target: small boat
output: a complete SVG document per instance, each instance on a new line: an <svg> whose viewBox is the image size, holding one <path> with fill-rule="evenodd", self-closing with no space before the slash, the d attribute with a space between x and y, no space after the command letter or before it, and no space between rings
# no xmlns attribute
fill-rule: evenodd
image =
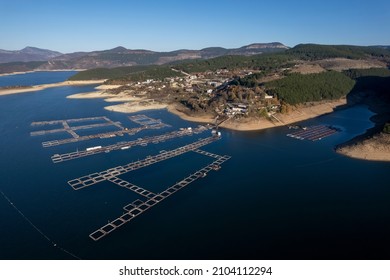
<svg viewBox="0 0 390 280"><path fill-rule="evenodd" d="M301 128L297 125L291 125L287 127L290 129L297 129Z"/></svg>
<svg viewBox="0 0 390 280"><path fill-rule="evenodd" d="M101 146L93 146L95 147L90 147L85 150L87 151L91 151L95 150L100 149L103 147Z"/></svg>

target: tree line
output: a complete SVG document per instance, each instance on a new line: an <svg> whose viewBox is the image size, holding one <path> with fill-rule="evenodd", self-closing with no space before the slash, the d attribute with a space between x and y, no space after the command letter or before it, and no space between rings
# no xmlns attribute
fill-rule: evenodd
<svg viewBox="0 0 390 280"><path fill-rule="evenodd" d="M305 74L293 73L279 80L272 81L265 84L267 92L270 94L276 95L279 99L289 104L294 105L307 102L316 101L337 99L345 96L354 88L355 82L354 80L341 73L333 71L324 72L315 74Z"/></svg>
<svg viewBox="0 0 390 280"><path fill-rule="evenodd" d="M331 58L363 59L371 56L376 57L390 58L390 50L384 48L374 47L355 46L347 45L328 45L306 44L300 44L286 51L287 54L293 55L297 58L307 60L315 60Z"/></svg>

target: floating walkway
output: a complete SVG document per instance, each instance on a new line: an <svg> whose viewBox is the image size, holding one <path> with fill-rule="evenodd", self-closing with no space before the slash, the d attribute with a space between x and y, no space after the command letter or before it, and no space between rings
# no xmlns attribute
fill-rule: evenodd
<svg viewBox="0 0 390 280"><path fill-rule="evenodd" d="M123 207L124 213L119 217L96 230L89 235L92 240L97 241L135 218L188 185L195 181L206 177L209 172L219 170L224 162L230 159L230 156L223 156L200 150L201 147L221 139L216 132L213 136L201 139L197 141L175 149L167 151L160 151L158 155L148 156L141 160L87 175L66 182L75 190L80 190L104 181L110 182L114 185L124 188L138 195L138 199ZM49 147L97 138L107 138L119 136L126 134L132 135L146 129L158 129L170 126L157 119L150 118L145 115L135 115L128 118L140 126L130 129L124 128L120 122L114 122L106 117L97 117L74 119L37 122L33 122L31 126L63 125L54 129L42 130L31 132L31 136L45 135L63 132L69 133L72 137L67 139L48 141L42 143L43 147ZM138 186L119 177L131 171L146 167L162 161L170 159L188 152L194 152L209 157L213 158L213 162L207 165L165 189L160 193L155 193L143 187ZM199 127L183 129L159 135L141 138L131 141L123 141L112 145L91 147L86 150L63 154L54 154L51 159L55 163L57 163L104 152L109 152L115 150L125 150L135 146L146 146L151 143L155 144L179 137L188 136L201 133L209 129L210 127L199 125ZM82 136L78 135L75 131L97 127L114 126L119 129L118 131ZM78 122L94 121L94 123L86 124Z"/></svg>
<svg viewBox="0 0 390 280"><path fill-rule="evenodd" d="M170 125L166 124L161 121L161 119L154 119L149 117L145 115L136 115L132 116L127 117L132 121L142 126L148 127L151 128L157 128L170 127Z"/></svg>
<svg viewBox="0 0 390 280"><path fill-rule="evenodd" d="M127 129L125 130L115 131L104 133L82 136L77 137L58 140L54 140L50 141L42 142L42 146L45 148L64 144L77 142L89 140L98 138L102 139L115 137L119 136L123 136L124 134L133 135L145 129L148 129L145 127L136 127L138 128Z"/></svg>
<svg viewBox="0 0 390 280"><path fill-rule="evenodd" d="M133 184L119 178L115 177L111 177L107 179L107 180L121 187L127 188L128 189L138 194L147 198L151 198L157 195L147 190L137 186Z"/></svg>
<svg viewBox="0 0 390 280"><path fill-rule="evenodd" d="M77 119L59 120L52 121L34 122L30 125L35 126L45 126L49 125L62 124L63 128L48 130L44 130L36 131L30 133L31 136L45 135L50 134L62 132L67 132L75 138L80 137L74 132L77 130L87 129L99 127L111 126L115 126L123 131L124 129L120 122L114 122L108 118L104 116L100 117L84 118ZM70 126L69 123L75 123L85 121L94 121L97 120L103 121L105 122L94 124L85 125L79 126Z"/></svg>
<svg viewBox="0 0 390 280"><path fill-rule="evenodd" d="M117 178L112 180L118 185L129 189L147 198L144 200L138 199L123 207L125 213L107 224L98 229L89 235L92 240L97 241L106 236L123 225L131 221L135 218L167 198L196 180L203 178L212 170L218 170L221 164L230 159L230 156L221 156L197 149L192 151L217 159L215 161L191 174L175 184L169 187L161 193L155 194L153 193L138 187L126 181ZM141 189L142 191L138 190L137 188Z"/></svg>
<svg viewBox="0 0 390 280"><path fill-rule="evenodd" d="M61 140L56 140L44 142L42 144L43 147L48 147L74 142L82 141L91 139L103 136L108 134L109 135L114 134L115 136L118 132L116 131L108 133L95 135L84 136L80 136L75 132L78 130L84 130L88 129L101 127L114 126L121 131L127 131L120 122L115 122L111 120L105 116L95 117L74 119L60 120L49 121L35 122L31 123L31 126L39 126L58 125L58 124L62 125L62 128L35 131L30 133L31 136L38 136L58 133L63 132L67 132L74 138L70 138ZM85 122L88 121L101 121L101 123L97 123L78 126L71 126L70 124L81 122Z"/></svg>
<svg viewBox="0 0 390 280"><path fill-rule="evenodd" d="M339 130L333 127L324 125L316 125L318 126L313 126L305 128L303 128L293 133L291 133L287 134L287 136L301 140L305 140L316 141L332 135L338 132L339 132Z"/></svg>
<svg viewBox="0 0 390 280"><path fill-rule="evenodd" d="M140 127L128 129L122 126L121 122L114 122L105 116L85 118L61 120L34 122L30 125L33 126L62 125L62 128L36 131L30 133L31 136L39 136L64 132L68 133L73 137L64 139L47 141L42 143L42 146L46 148L54 146L99 138L101 139L122 136L126 134L133 135L145 129L158 129L171 126L164 123L160 120L153 119L143 115L137 115L135 116L130 116L129 119L141 125ZM77 130L82 130L101 127L106 127L109 126L114 126L120 130L103 133L81 136L76 133ZM101 123L97 123L79 126L69 126L72 124L85 121L102 121Z"/></svg>
<svg viewBox="0 0 390 280"><path fill-rule="evenodd" d="M75 132L76 130L89 129L93 128L111 126L113 125L118 127L122 129L122 130L125 129L121 126L120 122L109 122L105 123L91 124L87 125L70 127L67 122L64 121L63 126L64 124L64 128L50 130L46 130L36 131L30 133L31 136L45 135L50 134L62 132L67 132L71 134L74 138L78 138L79 137Z"/></svg>
<svg viewBox="0 0 390 280"><path fill-rule="evenodd" d="M49 125L62 124L65 122L69 123L85 121L105 120L109 119L108 118L104 116L99 116L101 117L92 117L75 119L59 120L47 121L35 122L31 123L31 126L44 126Z"/></svg>
<svg viewBox="0 0 390 280"><path fill-rule="evenodd" d="M190 136L194 134L199 134L208 129L204 126L199 125L197 128L189 130L188 129L176 131L171 132L160 135L148 137L140 138L136 140L130 141L125 141L95 149L91 150L76 151L74 152L62 154L56 154L51 157L53 163L58 163L71 160L106 152L117 150L125 150L137 146L145 146L150 143L157 144L164 141L180 137L186 136Z"/></svg>
<svg viewBox="0 0 390 280"><path fill-rule="evenodd" d="M126 173L135 170L151 165L158 162L166 160L191 151L196 150L203 146L213 142L219 139L219 137L214 136L199 140L196 142L174 149L175 150L166 151L157 155L151 156L146 157L145 159L134 162L129 163L125 165L112 168L97 173L93 173L85 176L68 181L68 184L75 190L79 190L109 179Z"/></svg>

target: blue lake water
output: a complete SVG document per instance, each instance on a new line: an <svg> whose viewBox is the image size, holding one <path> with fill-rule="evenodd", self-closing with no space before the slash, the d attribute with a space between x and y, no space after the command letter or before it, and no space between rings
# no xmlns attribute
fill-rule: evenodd
<svg viewBox="0 0 390 280"><path fill-rule="evenodd" d="M37 72L33 72L22 74L10 75L4 76L0 76L0 87L13 86L28 86L45 84L61 82L67 79L77 73L76 71L41 71Z"/></svg>
<svg viewBox="0 0 390 280"><path fill-rule="evenodd" d="M286 137L290 130L284 127L252 132L239 132L222 129L222 139L201 148L214 153L233 156L216 172L212 172L181 190L96 243L88 237L90 233L122 214L122 207L139 197L130 191L108 182L103 182L78 191L73 190L66 182L71 179L124 164L196 141L200 137L208 137L210 132L131 149L115 151L53 165L50 158L53 154L80 150L97 145L104 145L151 135L157 135L183 127L196 126L163 110L142 112L150 117L159 119L173 127L139 132L137 135L87 141L46 148L41 147L41 142L70 136L63 134L30 137L30 132L38 129L29 125L35 121L42 121L105 116L128 127L136 126L127 119L129 115L103 110L107 103L103 100L66 99L69 94L92 91L94 86L47 88L41 91L0 97L0 189L20 212L16 210L4 196L0 196L0 259L72 259L74 255L82 259L390 259L390 223L390 188L387 182L390 164L352 159L335 153L334 146L361 134L374 125L368 119L373 115L365 106L357 106L303 122L302 125L328 124L341 128L341 132L316 142L304 141ZM187 154L120 176L124 179L157 193L209 162L209 158L194 154ZM67 79L69 73L64 72L62 79ZM0 78L16 79L12 75Z"/></svg>

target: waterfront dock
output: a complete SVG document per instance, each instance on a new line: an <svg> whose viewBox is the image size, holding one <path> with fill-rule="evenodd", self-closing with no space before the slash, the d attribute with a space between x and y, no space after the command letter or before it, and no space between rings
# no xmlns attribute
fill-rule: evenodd
<svg viewBox="0 0 390 280"><path fill-rule="evenodd" d="M166 160L191 151L196 150L203 146L213 142L219 139L218 137L215 136L201 139L193 143L177 148L173 150L163 152L153 156L149 156L144 159L134 162L129 163L125 165L112 168L100 172L94 173L87 175L68 181L68 184L75 190L79 190L109 179L109 178L118 176L134 170L148 166L153 164L159 162Z"/></svg>
<svg viewBox="0 0 390 280"><path fill-rule="evenodd" d="M305 140L316 141L332 135L340 131L330 126L322 125L316 125L318 126L313 126L305 128L306 129L301 129L295 132L287 134L287 136L301 140Z"/></svg>
<svg viewBox="0 0 390 280"><path fill-rule="evenodd" d="M29 134L32 136L39 136L58 133L65 132L69 133L73 137L66 139L60 140L56 140L44 142L42 144L43 147L49 147L72 142L82 141L95 138L100 136L93 136L91 135L82 137L75 132L79 130L84 130L103 127L112 126L116 127L120 131L127 131L120 122L115 122L104 116L99 117L94 117L74 119L60 120L49 121L35 122L31 123L31 126L42 126L61 125L62 127L60 128L44 130L34 131ZM73 124L80 122L87 122L89 121L101 121L98 123L94 123L76 126ZM115 133L115 131L111 133Z"/></svg>
<svg viewBox="0 0 390 280"><path fill-rule="evenodd" d="M64 122L71 123L85 121L89 121L104 120L108 119L108 118L104 116L101 116L97 117L91 117L74 119L60 120L45 121L37 122L33 122L32 121L31 126L43 126L50 125L63 124Z"/></svg>
<svg viewBox="0 0 390 280"><path fill-rule="evenodd" d="M223 163L231 158L226 155L222 156L199 149L204 146L220 139L220 133L214 128L210 137L200 138L194 142L168 151L162 150L158 154L146 156L146 158L76 178L68 181L68 185L75 190L80 190L105 181L117 187L125 188L138 196L136 200L124 206L122 214L118 217L92 232L89 236L92 240L97 241L106 236L123 225L127 223L188 185L207 176L210 171L218 171ZM159 119L154 119L144 115L128 116L129 120L140 126L129 129L124 127L121 123L112 121L106 117L97 117L39 122L33 122L30 126L51 126L52 129L31 132L31 136L49 135L64 132L68 133L73 137L60 140L47 141L42 143L42 147L50 147L70 143L98 138L108 138L126 135L133 135L145 129L158 129L170 126L164 123ZM146 188L134 184L123 179L121 175L176 157L189 152L193 152L213 159L211 163L197 170L158 193L151 191ZM151 143L156 144L177 138L199 134L208 130L212 127L200 125L194 128L188 127L158 135L144 137L129 141L123 141L110 145L89 147L84 150L61 154L56 154L51 157L53 163L58 163L105 152L105 153L117 150L126 150L136 146L146 146ZM90 129L113 126L118 130L110 132L79 136L76 131Z"/></svg>
<svg viewBox="0 0 390 280"><path fill-rule="evenodd" d="M60 120L36 122L31 123L31 126L39 126L62 125L62 127L60 128L45 130L34 131L29 134L32 136L40 136L58 133L62 132L66 132L70 134L72 138L61 139L42 142L42 146L46 148L60 145L99 138L103 139L126 135L133 135L145 129L159 129L171 126L160 121L143 115L129 116L130 120L140 125L139 127L131 128L130 129L126 128L119 122L115 122L105 116L74 119ZM81 136L76 133L77 130L84 130L102 127L107 127L109 126L114 126L117 130L108 132ZM101 121L96 123L78 126L72 126L69 124L74 124L78 122L87 122L90 121ZM68 157L72 159L72 156Z"/></svg>
<svg viewBox="0 0 390 280"><path fill-rule="evenodd" d="M123 130L124 129L121 125L120 122L109 122L105 123L91 124L87 125L70 127L68 123L65 120L63 124L64 128L49 130L44 130L31 132L30 135L33 136L44 135L57 133L62 132L67 132L71 134L74 138L78 138L79 137L75 132L76 130L89 129L93 128L110 126L114 126L118 127Z"/></svg>
<svg viewBox="0 0 390 280"><path fill-rule="evenodd" d="M170 132L164 134L153 136L141 138L135 140L129 141L124 141L114 144L105 146L97 149L91 150L76 151L68 153L60 154L56 154L51 157L53 163L58 163L79 158L93 155L105 152L108 152L116 150L126 150L133 147L138 146L145 146L150 143L157 144L164 141L174 139L179 137L190 136L201 133L208 129L204 126L199 126L190 130L187 129Z"/></svg>
<svg viewBox="0 0 390 280"><path fill-rule="evenodd" d="M63 139L50 141L42 142L42 145L44 148L56 146L64 144L73 143L83 141L100 138L101 139L110 138L120 136L122 136L126 134L129 135L133 135L147 128L143 127L136 127L138 128L126 129L128 130L113 131L105 133L101 133L89 135Z"/></svg>
<svg viewBox="0 0 390 280"><path fill-rule="evenodd" d="M197 149L192 151L214 158L216 160L179 181L175 184L169 187L162 192L157 194L147 191L121 179L114 179L110 178L110 181L114 181L115 184L129 189L145 197L145 200L138 199L123 207L125 213L120 216L119 217L96 230L89 235L92 240L97 241L106 236L123 225L131 221L136 217L155 206L181 189L195 181L205 177L211 170L220 170L214 167L219 167L231 157L229 156L222 156Z"/></svg>
<svg viewBox="0 0 390 280"><path fill-rule="evenodd" d="M153 128L158 128L166 127L170 126L164 123L163 123L161 119L154 119L149 117L145 115L136 115L132 116L127 117L132 121L142 126Z"/></svg>

